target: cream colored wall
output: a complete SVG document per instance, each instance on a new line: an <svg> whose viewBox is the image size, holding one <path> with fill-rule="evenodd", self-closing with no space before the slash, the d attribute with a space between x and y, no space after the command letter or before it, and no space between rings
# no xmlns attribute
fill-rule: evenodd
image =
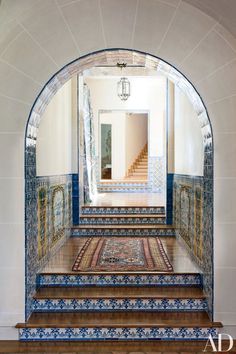
<svg viewBox="0 0 236 354"><path fill-rule="evenodd" d="M135 160L143 148L148 142L148 114L127 114L126 117L126 172L127 172L129 168Z"/></svg>
<svg viewBox="0 0 236 354"><path fill-rule="evenodd" d="M203 143L199 121L196 113L193 106L184 93L177 87L175 87L174 108L174 166L175 166L174 170L176 174L180 174L196 176L203 176L203 162L204 158Z"/></svg>
<svg viewBox="0 0 236 354"><path fill-rule="evenodd" d="M24 152L24 136L27 119L34 101L47 80L63 66L82 55L106 48L128 48L140 50L161 57L185 74L194 85L204 100L212 123L214 139L214 252L215 320L222 320L225 326L223 332L230 332L236 336L236 304L235 300L236 284L235 232L236 222L236 164L234 163L236 147L236 121L235 117L236 97L236 38L212 18L207 16L199 10L179 0L141 0L137 2L132 0L70 1L63 0L53 1L23 0L19 1L3 1L0 10L0 106L1 110L0 125L0 241L0 280L1 284L0 305L0 339L17 338L17 331L13 327L17 321L24 321Z"/></svg>
<svg viewBox="0 0 236 354"><path fill-rule="evenodd" d="M100 114L100 124L104 123L105 124L112 124L112 179L120 179L124 178L126 171L126 164L125 153L126 155L125 146L125 138L126 120L126 116L125 112L113 112L107 113ZM99 155L101 157L100 152ZM100 150L100 145L99 148Z"/></svg>
<svg viewBox="0 0 236 354"><path fill-rule="evenodd" d="M166 99L166 79L162 76L155 78L149 78L145 77L139 78L133 77L129 77L131 85L131 95L127 101L121 101L117 94L116 88L119 77L107 79L85 78L85 81L90 89L91 95L91 100L94 117L95 127L95 131L96 151L98 151L98 125L97 123L99 110L126 110L131 112L140 111L149 112L149 132L155 132L155 134L150 134L149 139L149 156L164 156L165 152L165 121Z"/></svg>
<svg viewBox="0 0 236 354"><path fill-rule="evenodd" d="M77 149L76 145L77 137L76 92L76 79L67 82L55 95L47 107L43 115L38 132L38 136L36 148L36 156L37 176L45 176L67 174L77 171Z"/></svg>

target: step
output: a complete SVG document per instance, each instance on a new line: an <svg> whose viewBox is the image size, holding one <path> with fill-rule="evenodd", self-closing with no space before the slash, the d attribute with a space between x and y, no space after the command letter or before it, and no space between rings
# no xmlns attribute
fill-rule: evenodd
<svg viewBox="0 0 236 354"><path fill-rule="evenodd" d="M165 215L152 216L148 215L137 216L133 215L118 215L120 214L112 215L88 215L82 214L80 217L80 225L100 225L104 224L109 225L123 225L131 224L135 225L142 224L140 225L147 224L164 224L166 223L166 219Z"/></svg>
<svg viewBox="0 0 236 354"><path fill-rule="evenodd" d="M75 313L67 312L69 313L33 313L30 317L27 323L20 323L15 327L19 328L19 338L24 341L31 340L119 340L170 339L194 339L199 340L208 339L210 333L214 339L217 335L218 329L223 325L218 322L212 323L205 312L185 312L187 313L173 312L169 313L163 312L154 313L146 312L144 317L143 312L105 312L91 313L87 312Z"/></svg>
<svg viewBox="0 0 236 354"><path fill-rule="evenodd" d="M114 287L108 288L95 287L85 288L66 288L56 287L54 288L39 288L32 302L32 311L37 312L44 312L59 311L63 312L72 311L123 311L127 310L132 311L202 311L207 310L207 301L200 288L181 288L182 291L175 291L175 287L169 288L137 288L139 287L123 288Z"/></svg>
<svg viewBox="0 0 236 354"><path fill-rule="evenodd" d="M37 283L38 287L89 287L93 286L104 287L124 287L128 286L141 287L145 286L152 287L197 287L202 288L202 275L199 273L178 273L148 272L148 274L144 272L134 272L130 273L126 272L101 273L75 272L71 271L66 273L40 273L37 277Z"/></svg>
<svg viewBox="0 0 236 354"><path fill-rule="evenodd" d="M111 215L115 215L120 214L118 215L123 215L138 214L136 215L145 214L143 215L152 214L164 214L165 212L165 207L163 206L151 206L145 207L133 206L129 207L123 206L111 206L107 207L95 206L82 206L82 214L90 214L94 215L94 214L98 215L102 214Z"/></svg>
<svg viewBox="0 0 236 354"><path fill-rule="evenodd" d="M174 227L167 225L159 225L155 224L149 225L131 225L125 224L123 225L85 225L75 226L71 228L71 235L75 237L78 236L117 236L115 237L122 236L152 236L158 236L162 237L171 236L176 236L176 231Z"/></svg>

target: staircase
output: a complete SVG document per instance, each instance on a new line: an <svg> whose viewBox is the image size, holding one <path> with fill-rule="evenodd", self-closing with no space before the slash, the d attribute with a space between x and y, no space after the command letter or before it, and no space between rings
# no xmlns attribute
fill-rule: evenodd
<svg viewBox="0 0 236 354"><path fill-rule="evenodd" d="M71 272L58 272L42 273L38 275L37 281L38 289L32 301L32 313L27 323L18 323L20 341L44 340L51 341L59 340L72 341L91 341L106 340L117 341L172 340L206 340L210 334L216 339L221 323L211 322L207 313L207 300L202 290L202 275L197 272L103 272L95 273ZM165 211L163 207L83 207L79 225L72 229L72 236L128 236L159 235L172 242L175 235L175 228L165 225Z"/></svg>
<svg viewBox="0 0 236 354"><path fill-rule="evenodd" d="M147 144L146 144L134 162L130 167L128 171L126 179L129 180L138 180L147 181L148 179L148 151Z"/></svg>

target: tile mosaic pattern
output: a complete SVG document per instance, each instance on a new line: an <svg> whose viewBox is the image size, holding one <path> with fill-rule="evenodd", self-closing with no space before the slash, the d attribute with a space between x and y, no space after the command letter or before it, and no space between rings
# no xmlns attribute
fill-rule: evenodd
<svg viewBox="0 0 236 354"><path fill-rule="evenodd" d="M93 299L88 298L82 299L62 299L64 298L56 299L49 299L34 299L32 303L32 310L38 312L51 312L58 311L56 312L75 311L122 311L126 310L147 311L203 311L207 309L207 303L205 299L196 299L192 298L184 299L166 299L168 298L161 299L139 298L129 298L121 299L117 298Z"/></svg>
<svg viewBox="0 0 236 354"><path fill-rule="evenodd" d="M90 286L94 285L101 286L125 286L123 285L132 286L190 286L197 286L202 287L202 275L198 273L194 274L180 274L172 273L170 274L137 274L133 275L129 274L93 274L89 275L73 274L39 274L37 277L37 284L40 286L64 286L62 287L69 286L67 287L76 286Z"/></svg>
<svg viewBox="0 0 236 354"><path fill-rule="evenodd" d="M97 188L99 193L118 192L126 192L128 193L135 192L133 193L137 192L141 193L141 192L145 193L147 192L151 192L151 188L148 185L148 183L135 183L137 182L131 183L125 182L121 182L119 183L117 182L113 184L109 183L107 184L103 183L103 184L98 183Z"/></svg>
<svg viewBox="0 0 236 354"><path fill-rule="evenodd" d="M163 217L121 217L123 216L117 217L89 217L81 216L80 219L80 225L103 225L101 224L110 225L119 225L123 224L123 225L127 224L131 224L135 225L139 224L143 225L148 224L165 224L165 218Z"/></svg>
<svg viewBox="0 0 236 354"><path fill-rule="evenodd" d="M213 236L213 199L212 180L209 178L195 176L175 175L174 177L173 200L173 220L177 230L177 234L184 240L191 255L201 268L203 272L204 291L208 298L209 314L212 317L213 285L213 246L212 242Z"/></svg>
<svg viewBox="0 0 236 354"><path fill-rule="evenodd" d="M94 228L83 228L83 226L79 226L81 227L74 227L71 231L71 235L75 237L78 236L118 236L128 236L173 236L177 235L175 229L171 228L131 228L131 229L123 227L124 228L98 228L100 227Z"/></svg>
<svg viewBox="0 0 236 354"><path fill-rule="evenodd" d="M86 207L82 207L82 215L87 214L93 214L97 215L104 214L108 215L117 214L121 214L119 215L126 214L164 214L165 212L165 208L164 206L156 207L91 207L93 206L89 207L84 206Z"/></svg>
<svg viewBox="0 0 236 354"><path fill-rule="evenodd" d="M35 292L36 286L36 275L46 263L51 255L55 253L64 242L70 233L69 229L72 221L72 209L71 202L72 188L71 175L37 177L32 175L30 178L26 179L26 189L28 188L26 196L26 246L27 244L26 254L26 318L28 318L31 312L31 305L32 297Z"/></svg>
<svg viewBox="0 0 236 354"><path fill-rule="evenodd" d="M178 327L174 328L164 327L137 327L131 328L127 327L115 328L86 328L88 327L74 328L69 327L67 328L20 328L19 333L20 341L47 340L110 340L159 340L207 340L210 334L213 338L217 338L218 332L216 328L186 327Z"/></svg>
<svg viewBox="0 0 236 354"><path fill-rule="evenodd" d="M166 166L165 157L149 157L148 160L148 176L150 189L152 192L163 193L166 189Z"/></svg>

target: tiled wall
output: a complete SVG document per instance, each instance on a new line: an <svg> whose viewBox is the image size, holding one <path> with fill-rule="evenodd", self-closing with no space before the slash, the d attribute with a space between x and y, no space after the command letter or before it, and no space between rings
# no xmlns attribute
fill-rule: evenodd
<svg viewBox="0 0 236 354"><path fill-rule="evenodd" d="M212 230L212 225L213 221L212 214L212 195L206 192L206 183L208 183L204 177L196 176L179 175L175 174L173 177L173 223L177 228L178 234L183 240L190 253L201 269L203 273L203 285L204 291L208 298L209 315L212 316L212 303L213 293L212 295L213 283L212 279L213 277L213 267Z"/></svg>
<svg viewBox="0 0 236 354"><path fill-rule="evenodd" d="M26 238L27 246L26 250L27 254L26 261L26 317L28 317L31 311L31 304L32 296L35 292L36 280L36 275L42 268L48 260L51 255L61 246L70 234L70 228L72 221L72 183L73 179L71 175L61 175L57 176L38 177L25 180L28 183L26 199L26 216L25 214L27 229ZM31 190L29 187L29 182L31 185Z"/></svg>

